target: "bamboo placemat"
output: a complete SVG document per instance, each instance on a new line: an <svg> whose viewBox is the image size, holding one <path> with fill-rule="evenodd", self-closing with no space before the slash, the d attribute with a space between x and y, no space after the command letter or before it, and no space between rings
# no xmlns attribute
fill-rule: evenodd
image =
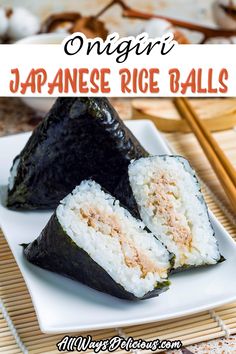
<svg viewBox="0 0 236 354"><path fill-rule="evenodd" d="M58 353L56 344L64 335L48 335L41 333L27 288L2 233L0 231L0 296L8 313L1 312L1 302L0 305L0 353L9 354L28 353ZM94 339L109 338L115 335L130 336L147 340L162 339L179 339L186 345L223 337L236 333L236 302L210 311L206 311L195 315L184 317L178 319L123 328L97 331L82 334L85 335L90 334ZM225 200L225 197L210 167L193 135L191 134L172 134L165 134L168 140L177 153L184 155L188 157L201 178L215 193L221 201L222 205ZM203 191L208 205L226 229L236 241L236 228L219 205L215 201L208 189L203 186ZM227 131L215 134L221 145L234 163L236 163L235 144L236 132L232 131ZM124 354L125 352L120 351L116 353ZM227 202L223 205L227 206Z"/></svg>

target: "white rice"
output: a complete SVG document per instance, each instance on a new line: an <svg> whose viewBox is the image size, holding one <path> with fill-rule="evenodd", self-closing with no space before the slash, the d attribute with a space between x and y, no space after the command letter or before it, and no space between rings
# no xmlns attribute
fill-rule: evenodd
<svg viewBox="0 0 236 354"><path fill-rule="evenodd" d="M147 292L152 291L155 287L157 282L162 282L166 280L169 267L169 254L165 247L151 234L144 230L144 224L140 221L136 220L127 210L120 206L118 201L108 194L104 192L98 184L92 181L83 181L74 191L63 200L57 209L57 217L61 225L66 232L77 245L88 253L92 259L102 267L113 279L117 283L122 285L124 289L138 297L144 296ZM144 277L143 268L139 265L127 265L127 257L132 259L133 249L130 244L137 250L141 251L147 258L158 270L147 272ZM120 237L115 231L118 228L125 242L122 243ZM100 217L94 217L91 210ZM114 220L115 225L115 229L111 225ZM106 218L103 220L99 218Z"/></svg>
<svg viewBox="0 0 236 354"><path fill-rule="evenodd" d="M138 205L142 220L167 248L171 252L176 256L174 268L187 265L196 266L207 264L214 264L219 260L220 256L216 240L209 219L206 207L201 194L198 182L191 168L186 159L176 156L152 156L154 157L142 158L132 163L129 167L129 177L134 196Z"/></svg>

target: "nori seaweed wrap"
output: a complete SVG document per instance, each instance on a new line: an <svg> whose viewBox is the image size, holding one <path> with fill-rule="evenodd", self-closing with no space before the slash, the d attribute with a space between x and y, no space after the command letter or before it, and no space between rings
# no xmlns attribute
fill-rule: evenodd
<svg viewBox="0 0 236 354"><path fill-rule="evenodd" d="M41 123L34 131L20 155L15 158L11 170L11 176L9 182L7 206L14 209L46 209L55 208L59 202L63 198L77 185L84 179L92 178L112 194L121 177L127 174L127 168L130 161L148 155L144 149L119 117L117 113L106 98L81 98L58 98L54 105Z"/></svg>
<svg viewBox="0 0 236 354"><path fill-rule="evenodd" d="M167 289L169 284L168 275L171 265L171 256L164 246L156 239L154 235L144 230L144 225L141 221L136 219L109 194L104 192L98 184L92 181L83 181L73 192L64 199L58 207L39 237L29 245L25 245L24 253L29 262L41 267L77 280L97 290L128 300L144 299L156 296Z"/></svg>

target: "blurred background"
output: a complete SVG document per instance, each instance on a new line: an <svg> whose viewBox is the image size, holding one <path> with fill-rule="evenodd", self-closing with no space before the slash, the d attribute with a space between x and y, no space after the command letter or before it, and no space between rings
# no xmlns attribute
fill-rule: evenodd
<svg viewBox="0 0 236 354"><path fill-rule="evenodd" d="M136 0L114 1L114 5L109 8L105 11L106 6L112 2L108 0L43 0L39 1L27 0L0 0L0 37L3 42L11 42L39 32L72 32L76 30L83 30L92 36L92 32L105 38L106 33L116 31L123 35L137 34L144 30L148 32L151 36L157 36L163 34L168 29L177 30L179 41L198 43L205 39L208 42L229 42L234 43L234 32L236 38L236 1L230 0L148 0L150 1ZM146 20L141 20L131 11L125 10L125 6L149 15ZM182 26L176 26L174 21L168 21L171 19L182 21ZM163 19L150 19L154 14L165 18ZM91 21L86 22L86 18L92 16L98 16ZM190 27L194 29L197 24L197 31L189 31ZM208 31L212 29L217 29L213 34ZM207 34L206 39L202 34ZM99 20L99 24L94 20Z"/></svg>

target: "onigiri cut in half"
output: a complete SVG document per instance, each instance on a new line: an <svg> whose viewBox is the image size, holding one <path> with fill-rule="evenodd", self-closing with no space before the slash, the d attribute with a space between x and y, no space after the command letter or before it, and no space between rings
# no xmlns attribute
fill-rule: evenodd
<svg viewBox="0 0 236 354"><path fill-rule="evenodd" d="M101 186L93 181L89 180L83 182L73 190L73 192L63 199L39 237L29 245L25 245L24 253L28 261L43 268L71 277L93 288L117 297L131 300L149 298L158 295L167 289L169 284L168 277L172 258L169 253L159 240L151 233L146 231L144 225L140 220L136 219L124 208L120 204L118 200L102 190Z"/></svg>
<svg viewBox="0 0 236 354"><path fill-rule="evenodd" d="M214 264L222 260L212 226L210 222L207 207L200 189L200 186L194 171L185 158L178 156L161 155L144 158L139 159L130 164L128 173L130 186L140 214L141 218L150 231L166 246L169 251L175 255L174 269L186 268ZM127 198L127 200L132 200L132 198Z"/></svg>

